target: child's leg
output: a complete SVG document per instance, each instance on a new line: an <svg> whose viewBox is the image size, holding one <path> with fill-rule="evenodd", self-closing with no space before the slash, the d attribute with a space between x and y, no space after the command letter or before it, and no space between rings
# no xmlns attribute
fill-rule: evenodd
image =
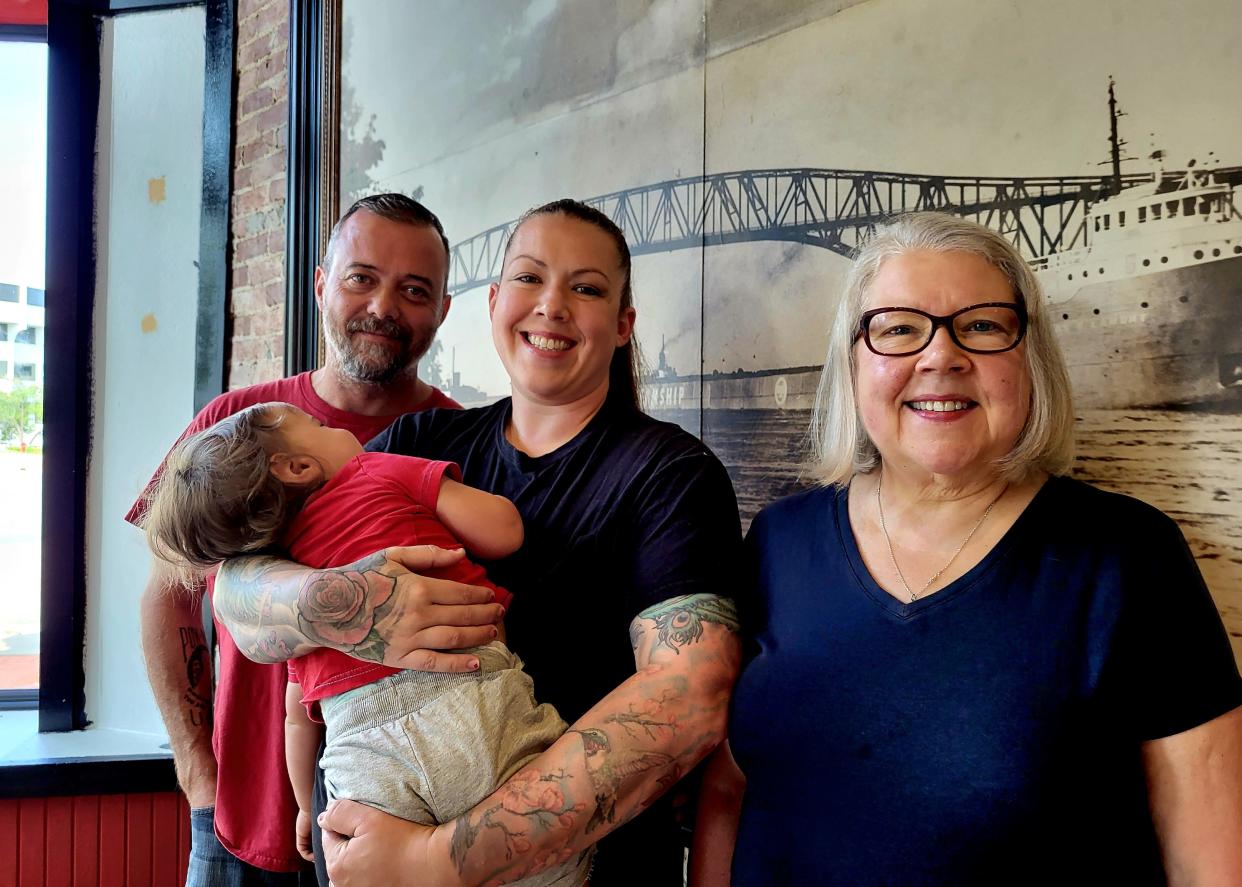
<svg viewBox="0 0 1242 887"><path fill-rule="evenodd" d="M520 667L520 661L499 642L479 649L480 672L466 675L435 675L406 672L338 697L344 704L324 708L330 731L323 766L330 796L362 801L399 816L421 822L443 822L455 818L481 800L559 738L567 726L551 706L535 703L531 680ZM592 855L586 853L568 857L539 875L516 882L526 887L584 884ZM361 711L378 718L393 712L387 723L335 738L337 718L354 720ZM562 811L547 811L553 821Z"/></svg>
<svg viewBox="0 0 1242 887"><path fill-rule="evenodd" d="M328 800L343 799L358 801L404 819L427 824L436 824L436 820L424 796L426 788L422 773L416 762L410 760L409 746L399 725L390 724L350 734L335 742L329 739L321 763Z"/></svg>

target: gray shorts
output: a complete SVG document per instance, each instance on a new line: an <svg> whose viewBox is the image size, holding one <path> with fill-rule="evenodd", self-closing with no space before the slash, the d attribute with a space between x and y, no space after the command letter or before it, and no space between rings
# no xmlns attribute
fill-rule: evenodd
<svg viewBox="0 0 1242 887"><path fill-rule="evenodd" d="M535 703L532 683L519 658L498 641L476 650L481 669L470 674L441 674L405 671L320 702L326 726L326 748L321 760L328 797L356 800L407 820L429 824L447 822L467 811L559 738L568 727L551 705ZM557 866L515 883L532 887L550 885L580 885L586 882L592 854L586 851Z"/></svg>

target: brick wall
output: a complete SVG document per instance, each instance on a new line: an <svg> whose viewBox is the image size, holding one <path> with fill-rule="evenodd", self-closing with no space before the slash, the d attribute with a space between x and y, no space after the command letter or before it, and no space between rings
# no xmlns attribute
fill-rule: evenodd
<svg viewBox="0 0 1242 887"><path fill-rule="evenodd" d="M235 133L232 208L232 287L229 307L232 323L231 353L226 383L232 389L283 376L286 153L288 106L288 66L289 0L239 0L237 11Z"/></svg>

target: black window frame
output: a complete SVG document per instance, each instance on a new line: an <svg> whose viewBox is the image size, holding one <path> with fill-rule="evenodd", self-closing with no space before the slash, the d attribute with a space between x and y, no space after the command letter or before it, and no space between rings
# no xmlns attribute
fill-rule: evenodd
<svg viewBox="0 0 1242 887"><path fill-rule="evenodd" d="M89 726L85 705L84 639L86 616L85 562L88 495L86 484L91 427L91 353L96 271L94 234L96 129L100 94L100 39L103 20L119 14L205 6L205 44L202 207L200 224L198 309L193 404L195 410L224 390L227 332L226 298L230 281L230 215L237 0L197 0L193 2L148 2L144 0L50 0L48 26L0 26L0 39L48 43L48 103L46 219L46 264L45 349L56 358L44 365L45 392L40 667L38 690L0 690L0 709L38 708L38 732L65 732ZM77 784L77 767L51 761L7 769L0 797L16 797L37 784L40 794L64 794ZM176 787L170 762L161 760L153 782L147 761L141 781L151 789ZM110 783L118 791L131 784L131 768L119 767ZM10 781L9 769L21 769L24 778Z"/></svg>
<svg viewBox="0 0 1242 887"><path fill-rule="evenodd" d="M340 42L341 0L304 0L290 3L290 37L288 51L289 112L286 181L286 226L285 375L291 375L317 369L319 356L319 315L313 287L314 272L329 229L336 218L337 144L339 140Z"/></svg>

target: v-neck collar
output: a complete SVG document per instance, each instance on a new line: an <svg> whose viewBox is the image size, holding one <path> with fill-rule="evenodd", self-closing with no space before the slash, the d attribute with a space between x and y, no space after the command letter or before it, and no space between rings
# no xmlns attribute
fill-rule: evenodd
<svg viewBox="0 0 1242 887"><path fill-rule="evenodd" d="M909 622L923 614L964 596L981 584L981 580L994 569L1021 537L1036 510L1042 508L1050 489L1061 482L1061 478L1053 477L1047 480L1002 537L978 563L960 577L934 593L911 602L902 602L888 592L875 581L864 561L849 518L848 501L848 488L841 490L835 502L836 524L840 543L845 553L858 590L891 617L900 622Z"/></svg>

